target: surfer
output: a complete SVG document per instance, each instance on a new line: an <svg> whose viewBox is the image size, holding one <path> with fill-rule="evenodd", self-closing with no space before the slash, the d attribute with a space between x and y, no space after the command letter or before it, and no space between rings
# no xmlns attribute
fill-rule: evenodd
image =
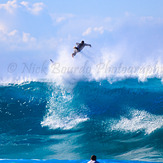
<svg viewBox="0 0 163 163"><path fill-rule="evenodd" d="M88 163L98 163L100 162L96 161L96 157L97 156L93 155L92 154L91 159Z"/></svg>
<svg viewBox="0 0 163 163"><path fill-rule="evenodd" d="M74 52L72 53L72 57L73 57L79 52L86 46L90 46L91 48L91 44L87 44L83 41L80 42L82 43L76 43L77 47L74 47Z"/></svg>

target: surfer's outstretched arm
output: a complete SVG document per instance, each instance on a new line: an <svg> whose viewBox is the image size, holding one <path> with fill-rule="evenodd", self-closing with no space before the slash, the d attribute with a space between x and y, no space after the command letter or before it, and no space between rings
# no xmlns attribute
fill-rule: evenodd
<svg viewBox="0 0 163 163"><path fill-rule="evenodd" d="M91 44L85 44L87 43L83 44L86 46L90 46L91 48Z"/></svg>
<svg viewBox="0 0 163 163"><path fill-rule="evenodd" d="M80 43L76 43L77 47Z"/></svg>

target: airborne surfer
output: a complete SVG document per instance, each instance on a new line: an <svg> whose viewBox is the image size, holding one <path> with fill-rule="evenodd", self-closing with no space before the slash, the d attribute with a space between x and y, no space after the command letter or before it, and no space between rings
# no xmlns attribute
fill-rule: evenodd
<svg viewBox="0 0 163 163"><path fill-rule="evenodd" d="M91 44L87 44L83 41L80 42L82 43L76 43L77 47L74 47L74 52L72 53L72 57L73 57L79 52L86 46L90 46L91 48Z"/></svg>

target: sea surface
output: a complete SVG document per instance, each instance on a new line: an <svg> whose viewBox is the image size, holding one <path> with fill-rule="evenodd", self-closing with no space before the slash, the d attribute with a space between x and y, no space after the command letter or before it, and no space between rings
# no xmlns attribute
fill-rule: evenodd
<svg viewBox="0 0 163 163"><path fill-rule="evenodd" d="M60 85L55 82L42 80L25 82L17 84L11 83L5 84L0 86L0 154L1 162L73 162L87 162L92 154L96 155L98 160L102 163L107 162L135 162L139 161L158 162L163 162L163 86L161 80L157 78L147 79L144 83L135 78L128 78L111 83L106 80L79 80L74 84Z"/></svg>

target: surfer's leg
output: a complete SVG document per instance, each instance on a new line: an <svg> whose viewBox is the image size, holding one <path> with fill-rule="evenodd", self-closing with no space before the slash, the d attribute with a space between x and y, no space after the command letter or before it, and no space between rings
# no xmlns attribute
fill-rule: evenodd
<svg viewBox="0 0 163 163"><path fill-rule="evenodd" d="M72 53L72 57L74 57L76 54L77 53Z"/></svg>
<svg viewBox="0 0 163 163"><path fill-rule="evenodd" d="M75 47L73 48L78 50L78 47Z"/></svg>

